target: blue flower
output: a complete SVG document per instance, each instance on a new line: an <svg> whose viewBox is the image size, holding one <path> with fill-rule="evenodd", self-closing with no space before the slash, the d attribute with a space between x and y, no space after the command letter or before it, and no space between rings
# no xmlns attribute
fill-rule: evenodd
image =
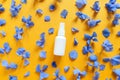
<svg viewBox="0 0 120 80"><path fill-rule="evenodd" d="M120 76L120 69L118 68L119 69L114 69L113 72L118 76Z"/></svg>
<svg viewBox="0 0 120 80"><path fill-rule="evenodd" d="M21 28L15 27L16 33L14 36L15 39L18 40L22 39L23 29L24 28Z"/></svg>
<svg viewBox="0 0 120 80"><path fill-rule="evenodd" d="M57 69L54 74L55 77L56 75L56 79L54 80L66 80L66 78L62 75L58 74L60 73L59 69Z"/></svg>
<svg viewBox="0 0 120 80"><path fill-rule="evenodd" d="M2 19L0 19L0 26L2 26L6 24L6 20Z"/></svg>
<svg viewBox="0 0 120 80"><path fill-rule="evenodd" d="M102 32L103 36L106 38L108 38L110 36L110 32L106 27Z"/></svg>
<svg viewBox="0 0 120 80"><path fill-rule="evenodd" d="M27 0L21 0L22 3L27 3Z"/></svg>
<svg viewBox="0 0 120 80"><path fill-rule="evenodd" d="M5 11L5 9L2 5L1 3L0 5L0 13Z"/></svg>
<svg viewBox="0 0 120 80"><path fill-rule="evenodd" d="M92 53L89 57L90 60L94 62L95 61L97 61L97 56L93 54Z"/></svg>
<svg viewBox="0 0 120 80"><path fill-rule="evenodd" d="M7 54L8 53L13 49L9 46L9 43L5 42L3 46L4 46L4 50Z"/></svg>
<svg viewBox="0 0 120 80"><path fill-rule="evenodd" d="M18 76L11 76L10 74L9 79L10 80L18 80L17 77Z"/></svg>
<svg viewBox="0 0 120 80"><path fill-rule="evenodd" d="M12 62L13 63L7 64L9 63L5 60L2 61L2 66L6 68L7 69L15 69L19 66L18 65Z"/></svg>
<svg viewBox="0 0 120 80"><path fill-rule="evenodd" d="M60 14L62 18L66 18L67 14L68 16L68 12L65 8L64 10L62 10L61 14Z"/></svg>
<svg viewBox="0 0 120 80"><path fill-rule="evenodd" d="M36 12L37 14L42 15L43 14L43 10L39 9L37 9Z"/></svg>
<svg viewBox="0 0 120 80"><path fill-rule="evenodd" d="M29 15L28 18L25 18L23 15L22 19L22 23L23 21L28 29L29 28L33 26L34 26L34 22L31 21L32 16Z"/></svg>
<svg viewBox="0 0 120 80"><path fill-rule="evenodd" d="M78 11L79 12L76 12L77 17L80 19L84 20L89 19L89 16L83 13Z"/></svg>
<svg viewBox="0 0 120 80"><path fill-rule="evenodd" d="M42 48L44 47L45 41L45 33L44 32L40 34L40 38L42 38L40 40L36 41L36 45Z"/></svg>
<svg viewBox="0 0 120 80"><path fill-rule="evenodd" d="M0 32L4 38L6 36L6 32L2 30L1 32L0 30Z"/></svg>
<svg viewBox="0 0 120 80"><path fill-rule="evenodd" d="M120 14L115 14L114 19L112 22L113 25L119 25Z"/></svg>
<svg viewBox="0 0 120 80"><path fill-rule="evenodd" d="M73 27L71 29L72 33L76 33L80 31L76 28L74 27Z"/></svg>
<svg viewBox="0 0 120 80"><path fill-rule="evenodd" d="M78 45L78 41L75 37L74 39L74 46L77 46Z"/></svg>
<svg viewBox="0 0 120 80"><path fill-rule="evenodd" d="M76 5L78 9L82 8L87 4L87 0L76 0Z"/></svg>
<svg viewBox="0 0 120 80"><path fill-rule="evenodd" d="M92 19L88 20L87 24L88 24L89 27L95 27L99 22L100 24L101 20L90 20Z"/></svg>
<svg viewBox="0 0 120 80"><path fill-rule="evenodd" d="M44 65L41 70L39 63L36 67L36 72L39 72L40 74L40 80L42 80L46 78L48 78L49 74L48 74L44 72L48 67L47 65Z"/></svg>
<svg viewBox="0 0 120 80"><path fill-rule="evenodd" d="M54 6L56 5L52 4L49 6L49 10L52 11L54 11L56 7Z"/></svg>
<svg viewBox="0 0 120 80"><path fill-rule="evenodd" d="M29 71L25 73L24 76L24 77L28 77L30 75L30 71Z"/></svg>
<svg viewBox="0 0 120 80"><path fill-rule="evenodd" d="M100 66L100 70L104 70L105 69L105 65L100 65L99 68Z"/></svg>
<svg viewBox="0 0 120 80"><path fill-rule="evenodd" d="M116 3L116 0L109 0L109 2L105 4L106 7L108 12L114 12L118 9L120 9L120 4Z"/></svg>
<svg viewBox="0 0 120 80"><path fill-rule="evenodd" d="M84 46L82 50L83 55L84 54L88 54L89 52L92 53L94 52L91 46Z"/></svg>
<svg viewBox="0 0 120 80"><path fill-rule="evenodd" d="M23 48L18 48L17 52L15 53L19 56L22 56L23 60L24 59L30 58L30 53Z"/></svg>
<svg viewBox="0 0 120 80"><path fill-rule="evenodd" d="M40 53L40 58L46 58L46 51L42 50Z"/></svg>
<svg viewBox="0 0 120 80"><path fill-rule="evenodd" d="M54 32L54 28L49 28L48 32L49 34L53 34Z"/></svg>
<svg viewBox="0 0 120 80"><path fill-rule="evenodd" d="M45 22L49 22L50 20L50 16L45 16L44 20Z"/></svg>
<svg viewBox="0 0 120 80"><path fill-rule="evenodd" d="M79 54L75 51L77 50L72 50L69 54L70 59L73 60L77 59L78 55Z"/></svg>
<svg viewBox="0 0 120 80"><path fill-rule="evenodd" d="M118 31L117 34L118 37L120 37L120 31Z"/></svg>
<svg viewBox="0 0 120 80"><path fill-rule="evenodd" d="M100 6L99 1L95 1L95 2L92 8L95 12L99 12L100 11L100 7L99 4Z"/></svg>
<svg viewBox="0 0 120 80"><path fill-rule="evenodd" d="M20 4L16 6L15 4L15 0L12 0L10 10L12 17L13 17L17 16L22 6L21 4Z"/></svg>
<svg viewBox="0 0 120 80"><path fill-rule="evenodd" d="M68 72L70 68L69 66L65 66L64 68L64 72Z"/></svg>
<svg viewBox="0 0 120 80"><path fill-rule="evenodd" d="M105 40L102 45L103 49L108 52L112 51L113 50L113 46L110 42L109 40Z"/></svg>
<svg viewBox="0 0 120 80"><path fill-rule="evenodd" d="M110 61L110 63L113 65L111 66L119 65L120 63L120 55L115 55L117 56L112 57Z"/></svg>
<svg viewBox="0 0 120 80"><path fill-rule="evenodd" d="M93 80L98 80L100 76L100 73L96 71L94 75Z"/></svg>
<svg viewBox="0 0 120 80"><path fill-rule="evenodd" d="M80 80L80 78L86 76L87 72L86 71L82 71L82 72L78 69L74 69L73 73L74 75L74 77L75 75L77 79L75 80Z"/></svg>
<svg viewBox="0 0 120 80"><path fill-rule="evenodd" d="M52 67L56 68L57 66L56 62L54 60L52 63Z"/></svg>
<svg viewBox="0 0 120 80"><path fill-rule="evenodd" d="M29 60L25 59L24 62L24 66L26 66L30 64Z"/></svg>

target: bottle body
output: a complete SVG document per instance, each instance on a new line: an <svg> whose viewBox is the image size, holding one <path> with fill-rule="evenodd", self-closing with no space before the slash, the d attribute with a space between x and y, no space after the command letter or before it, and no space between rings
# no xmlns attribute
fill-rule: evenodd
<svg viewBox="0 0 120 80"><path fill-rule="evenodd" d="M66 38L63 36L57 36L55 39L54 51L54 55L61 56L63 56L65 52L66 44Z"/></svg>

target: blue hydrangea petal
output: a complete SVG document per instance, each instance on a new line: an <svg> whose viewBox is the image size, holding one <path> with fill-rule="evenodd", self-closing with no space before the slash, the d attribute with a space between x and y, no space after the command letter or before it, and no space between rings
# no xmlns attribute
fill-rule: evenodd
<svg viewBox="0 0 120 80"><path fill-rule="evenodd" d="M44 20L45 22L49 22L50 20L50 16L45 16Z"/></svg>
<svg viewBox="0 0 120 80"><path fill-rule="evenodd" d="M76 0L76 5L78 9L82 8L83 7L87 4L87 0Z"/></svg>
<svg viewBox="0 0 120 80"><path fill-rule="evenodd" d="M104 63L105 62L109 62L110 60L110 58L103 58Z"/></svg>
<svg viewBox="0 0 120 80"><path fill-rule="evenodd" d="M105 65L101 65L99 66L100 70L104 70L105 69Z"/></svg>
<svg viewBox="0 0 120 80"><path fill-rule="evenodd" d="M25 59L24 62L24 66L26 66L30 64L29 60Z"/></svg>
<svg viewBox="0 0 120 80"><path fill-rule="evenodd" d="M86 76L87 72L85 71L81 71L83 72L80 72L81 77L82 76Z"/></svg>
<svg viewBox="0 0 120 80"><path fill-rule="evenodd" d="M97 61L95 61L93 66L96 68L100 67L99 66L99 62Z"/></svg>
<svg viewBox="0 0 120 80"><path fill-rule="evenodd" d="M1 32L0 30L0 32L4 38L6 36L6 32L2 30Z"/></svg>
<svg viewBox="0 0 120 80"><path fill-rule="evenodd" d="M120 37L120 31L118 31L117 34L118 37Z"/></svg>
<svg viewBox="0 0 120 80"><path fill-rule="evenodd" d="M100 6L99 1L95 1L95 2L92 8L94 8L92 9L96 11L94 12L99 12L100 11L100 7L99 4Z"/></svg>
<svg viewBox="0 0 120 80"><path fill-rule="evenodd" d="M106 38L108 38L110 36L110 32L109 29L105 28L102 32L103 36Z"/></svg>
<svg viewBox="0 0 120 80"><path fill-rule="evenodd" d="M54 28L49 28L48 32L49 34L53 34L54 32Z"/></svg>
<svg viewBox="0 0 120 80"><path fill-rule="evenodd" d="M97 56L93 54L89 56L89 59L92 61L97 61Z"/></svg>
<svg viewBox="0 0 120 80"><path fill-rule="evenodd" d="M60 14L62 18L66 18L68 14L68 12L65 8L64 10L62 10L61 14Z"/></svg>
<svg viewBox="0 0 120 80"><path fill-rule="evenodd" d="M117 59L113 57L110 62L113 66L118 65L120 64L120 59Z"/></svg>
<svg viewBox="0 0 120 80"><path fill-rule="evenodd" d="M1 3L0 5L0 13L5 11L5 9L2 5Z"/></svg>
<svg viewBox="0 0 120 80"><path fill-rule="evenodd" d="M40 58L46 58L46 51L42 50L40 53Z"/></svg>
<svg viewBox="0 0 120 80"><path fill-rule="evenodd" d="M114 69L113 72L118 76L120 76L120 69Z"/></svg>
<svg viewBox="0 0 120 80"><path fill-rule="evenodd" d="M89 20L87 23L89 27L94 27L99 23L102 21L100 20Z"/></svg>
<svg viewBox="0 0 120 80"><path fill-rule="evenodd" d="M18 65L14 63L10 63L9 66L11 69L15 69L19 66Z"/></svg>
<svg viewBox="0 0 120 80"><path fill-rule="evenodd" d="M25 50L24 48L19 48L16 53L18 56L22 56L24 54Z"/></svg>
<svg viewBox="0 0 120 80"><path fill-rule="evenodd" d="M74 69L73 74L75 75L80 74L80 70L78 69Z"/></svg>
<svg viewBox="0 0 120 80"><path fill-rule="evenodd" d="M46 72L41 72L40 75L40 80L42 80L46 78L48 78L49 74L45 73Z"/></svg>
<svg viewBox="0 0 120 80"><path fill-rule="evenodd" d="M24 77L28 77L30 75L30 71L29 71L25 73L24 76Z"/></svg>
<svg viewBox="0 0 120 80"><path fill-rule="evenodd" d="M3 46L4 46L4 49L6 53L9 53L12 49L9 45L9 43L5 42Z"/></svg>
<svg viewBox="0 0 120 80"><path fill-rule="evenodd" d="M27 4L27 0L21 0L21 2L25 4L26 2Z"/></svg>
<svg viewBox="0 0 120 80"><path fill-rule="evenodd" d="M23 58L30 58L30 53L28 52L26 52L23 54Z"/></svg>
<svg viewBox="0 0 120 80"><path fill-rule="evenodd" d="M60 80L66 80L65 76L60 76Z"/></svg>
<svg viewBox="0 0 120 80"><path fill-rule="evenodd" d="M43 65L42 70L43 71L47 70L48 66L49 65Z"/></svg>
<svg viewBox="0 0 120 80"><path fill-rule="evenodd" d="M68 72L70 68L69 66L65 66L64 68L64 72Z"/></svg>
<svg viewBox="0 0 120 80"><path fill-rule="evenodd" d="M10 80L18 80L17 77L18 76L11 76L10 74L9 79Z"/></svg>
<svg viewBox="0 0 120 80"><path fill-rule="evenodd" d="M2 19L0 19L0 26L2 26L6 24L6 20Z"/></svg>
<svg viewBox="0 0 120 80"><path fill-rule="evenodd" d="M36 13L42 15L43 14L43 10L39 9L38 10L37 8Z"/></svg>
<svg viewBox="0 0 120 80"><path fill-rule="evenodd" d="M89 19L89 16L81 12L76 12L76 15L79 19L84 20Z"/></svg>
<svg viewBox="0 0 120 80"><path fill-rule="evenodd" d="M8 66L8 62L5 60L2 61L2 66L7 67Z"/></svg>
<svg viewBox="0 0 120 80"><path fill-rule="evenodd" d="M52 63L52 67L56 68L57 66L56 62L54 60Z"/></svg>
<svg viewBox="0 0 120 80"><path fill-rule="evenodd" d="M93 79L94 80L98 80L100 76L100 73L96 71L94 76Z"/></svg>
<svg viewBox="0 0 120 80"><path fill-rule="evenodd" d="M76 28L74 27L73 27L71 29L72 33L76 33L80 31Z"/></svg>
<svg viewBox="0 0 120 80"><path fill-rule="evenodd" d="M56 5L52 4L49 6L49 10L52 11L54 11L56 7L54 6Z"/></svg>
<svg viewBox="0 0 120 80"><path fill-rule="evenodd" d="M77 46L78 45L78 41L75 37L74 39L74 46Z"/></svg>
<svg viewBox="0 0 120 80"><path fill-rule="evenodd" d="M36 67L36 72L41 72L40 66L39 63Z"/></svg>
<svg viewBox="0 0 120 80"><path fill-rule="evenodd" d="M109 3L113 3L112 4L116 3L116 0L109 0Z"/></svg>
<svg viewBox="0 0 120 80"><path fill-rule="evenodd" d="M5 52L3 48L0 48L0 54L4 54L4 52Z"/></svg>
<svg viewBox="0 0 120 80"><path fill-rule="evenodd" d="M72 50L69 54L70 59L73 60L77 59L78 55L79 54L75 51L77 50Z"/></svg>
<svg viewBox="0 0 120 80"><path fill-rule="evenodd" d="M105 40L102 45L103 49L108 52L112 51L113 50L113 46L110 42L109 40Z"/></svg>
<svg viewBox="0 0 120 80"><path fill-rule="evenodd" d="M54 74L54 76L59 77L59 69L57 69Z"/></svg>

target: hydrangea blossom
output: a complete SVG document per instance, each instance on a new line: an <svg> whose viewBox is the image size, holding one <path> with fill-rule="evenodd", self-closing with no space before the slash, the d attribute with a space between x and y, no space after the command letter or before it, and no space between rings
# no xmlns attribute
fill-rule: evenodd
<svg viewBox="0 0 120 80"><path fill-rule="evenodd" d="M115 14L114 19L112 22L113 25L119 25L120 14Z"/></svg>
<svg viewBox="0 0 120 80"><path fill-rule="evenodd" d="M99 12L100 10L100 5L99 1L95 1L92 8L95 12Z"/></svg>
<svg viewBox="0 0 120 80"><path fill-rule="evenodd" d="M13 17L17 16L22 6L21 4L17 5L14 4L16 3L15 0L12 0L10 10L12 17Z"/></svg>
<svg viewBox="0 0 120 80"><path fill-rule="evenodd" d="M77 51L76 50L72 50L69 54L70 59L73 60L77 59L78 55Z"/></svg>
<svg viewBox="0 0 120 80"><path fill-rule="evenodd" d="M102 32L103 36L106 38L108 38L110 36L110 32L109 29L105 28Z"/></svg>
<svg viewBox="0 0 120 80"><path fill-rule="evenodd" d="M16 33L14 36L15 39L18 40L22 39L23 29L24 28L21 28L15 27Z"/></svg>
<svg viewBox="0 0 120 80"><path fill-rule="evenodd" d="M62 75L60 75L60 73L59 69L57 69L54 74L54 76L57 78L54 80L66 80L66 78Z"/></svg>
<svg viewBox="0 0 120 80"><path fill-rule="evenodd" d="M47 65L43 65L42 69L39 64L36 66L36 72L39 73L40 73L40 80L42 80L46 78L48 78L49 74L48 74L43 71L47 70L48 66Z"/></svg>
<svg viewBox="0 0 120 80"><path fill-rule="evenodd" d="M95 27L99 22L100 24L101 20L94 20L90 19L90 21L89 19L87 23L90 28L93 27Z"/></svg>
<svg viewBox="0 0 120 80"><path fill-rule="evenodd" d="M82 8L87 4L87 0L76 0L76 5L78 9Z"/></svg>
<svg viewBox="0 0 120 80"><path fill-rule="evenodd" d="M66 18L68 14L68 12L65 8L64 10L62 10L61 14L60 14L62 18Z"/></svg>
<svg viewBox="0 0 120 80"><path fill-rule="evenodd" d="M113 50L113 46L110 42L109 40L105 40L102 45L103 49L108 52L111 52Z"/></svg>

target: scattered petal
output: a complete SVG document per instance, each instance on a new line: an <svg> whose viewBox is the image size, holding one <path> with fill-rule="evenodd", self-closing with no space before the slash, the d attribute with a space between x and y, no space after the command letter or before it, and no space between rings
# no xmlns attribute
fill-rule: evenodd
<svg viewBox="0 0 120 80"><path fill-rule="evenodd" d="M54 32L54 28L49 28L48 32L49 34L53 34Z"/></svg>
<svg viewBox="0 0 120 80"><path fill-rule="evenodd" d="M76 0L76 5L78 9L82 8L87 4L87 0Z"/></svg>
<svg viewBox="0 0 120 80"><path fill-rule="evenodd" d="M46 56L46 51L42 50L40 53L40 58L44 58L45 60Z"/></svg>
<svg viewBox="0 0 120 80"><path fill-rule="evenodd" d="M42 67L42 71L43 71L47 70L48 66L49 65L45 65Z"/></svg>
<svg viewBox="0 0 120 80"><path fill-rule="evenodd" d="M73 34L74 33L76 33L80 31L76 28L74 27L73 26L71 30Z"/></svg>
<svg viewBox="0 0 120 80"><path fill-rule="evenodd" d="M4 46L4 49L6 53L9 53L12 49L9 45L9 43L5 42L3 46Z"/></svg>
<svg viewBox="0 0 120 80"><path fill-rule="evenodd" d="M51 4L49 7L50 12L51 11L54 11L56 8L54 4Z"/></svg>
<svg viewBox="0 0 120 80"><path fill-rule="evenodd" d="M120 69L114 69L113 72L118 76L120 76Z"/></svg>
<svg viewBox="0 0 120 80"><path fill-rule="evenodd" d="M5 11L5 9L2 5L1 3L0 5L0 13Z"/></svg>
<svg viewBox="0 0 120 80"><path fill-rule="evenodd" d="M11 76L10 74L9 79L10 80L18 80L17 77L18 76Z"/></svg>
<svg viewBox="0 0 120 80"><path fill-rule="evenodd" d="M46 73L45 72L41 72L40 75L40 80L42 80L46 78L48 78L49 75Z"/></svg>
<svg viewBox="0 0 120 80"><path fill-rule="evenodd" d="M69 66L65 66L64 68L64 72L68 72L70 68Z"/></svg>
<svg viewBox="0 0 120 80"><path fill-rule="evenodd" d="M95 2L92 8L95 12L99 12L100 10L100 6L99 1L95 1Z"/></svg>
<svg viewBox="0 0 120 80"><path fill-rule="evenodd" d="M105 40L102 45L103 49L108 52L111 52L113 50L113 46L110 42L109 40Z"/></svg>
<svg viewBox="0 0 120 80"><path fill-rule="evenodd" d="M6 36L6 32L2 30L1 32L0 30L0 32L4 38Z"/></svg>
<svg viewBox="0 0 120 80"><path fill-rule="evenodd" d="M78 41L75 37L74 39L74 46L77 46L78 45Z"/></svg>
<svg viewBox="0 0 120 80"><path fill-rule="evenodd" d="M106 27L102 32L103 36L106 38L108 38L110 36L110 32Z"/></svg>
<svg viewBox="0 0 120 80"><path fill-rule="evenodd" d="M87 23L89 27L94 27L99 23L102 21L100 20L89 20Z"/></svg>
<svg viewBox="0 0 120 80"><path fill-rule="evenodd" d="M104 63L105 62L109 62L110 60L110 58L103 58Z"/></svg>
<svg viewBox="0 0 120 80"><path fill-rule="evenodd" d="M100 73L96 71L94 76L93 79L94 80L98 80L100 76Z"/></svg>
<svg viewBox="0 0 120 80"><path fill-rule="evenodd" d="M24 66L26 66L30 64L29 60L25 59L24 62Z"/></svg>
<svg viewBox="0 0 120 80"><path fill-rule="evenodd" d="M77 17L82 20L90 19L89 18L89 16L81 12L76 12Z"/></svg>
<svg viewBox="0 0 120 80"><path fill-rule="evenodd" d="M56 62L54 60L52 63L52 67L56 68L57 66Z"/></svg>
<svg viewBox="0 0 120 80"><path fill-rule="evenodd" d="M36 67L36 72L41 72L40 66L39 63Z"/></svg>
<svg viewBox="0 0 120 80"><path fill-rule="evenodd" d="M27 4L27 0L21 0L21 2L25 4L26 2Z"/></svg>
<svg viewBox="0 0 120 80"><path fill-rule="evenodd" d="M25 73L24 76L24 77L28 77L30 75L30 71L29 71Z"/></svg>
<svg viewBox="0 0 120 80"><path fill-rule="evenodd" d="M2 19L0 19L0 26L2 26L6 24L6 20Z"/></svg>
<svg viewBox="0 0 120 80"><path fill-rule="evenodd" d="M117 34L118 37L120 37L120 31L118 31Z"/></svg>
<svg viewBox="0 0 120 80"><path fill-rule="evenodd" d="M99 68L100 66L100 70L104 70L105 69L105 65L100 65Z"/></svg>
<svg viewBox="0 0 120 80"><path fill-rule="evenodd" d="M93 54L92 53L89 57L90 61L94 61L92 62L97 61L97 56Z"/></svg>
<svg viewBox="0 0 120 80"><path fill-rule="evenodd" d="M37 14L42 15L43 14L43 10L39 9L37 9L36 12Z"/></svg>
<svg viewBox="0 0 120 80"><path fill-rule="evenodd" d="M45 16L44 20L45 22L49 22L50 20L50 16Z"/></svg>
<svg viewBox="0 0 120 80"><path fill-rule="evenodd" d="M62 10L61 14L60 14L62 18L66 18L67 14L68 16L68 12L65 8L64 10Z"/></svg>
<svg viewBox="0 0 120 80"><path fill-rule="evenodd" d="M73 60L77 59L78 55L78 53L74 50L72 50L69 54L70 59Z"/></svg>

